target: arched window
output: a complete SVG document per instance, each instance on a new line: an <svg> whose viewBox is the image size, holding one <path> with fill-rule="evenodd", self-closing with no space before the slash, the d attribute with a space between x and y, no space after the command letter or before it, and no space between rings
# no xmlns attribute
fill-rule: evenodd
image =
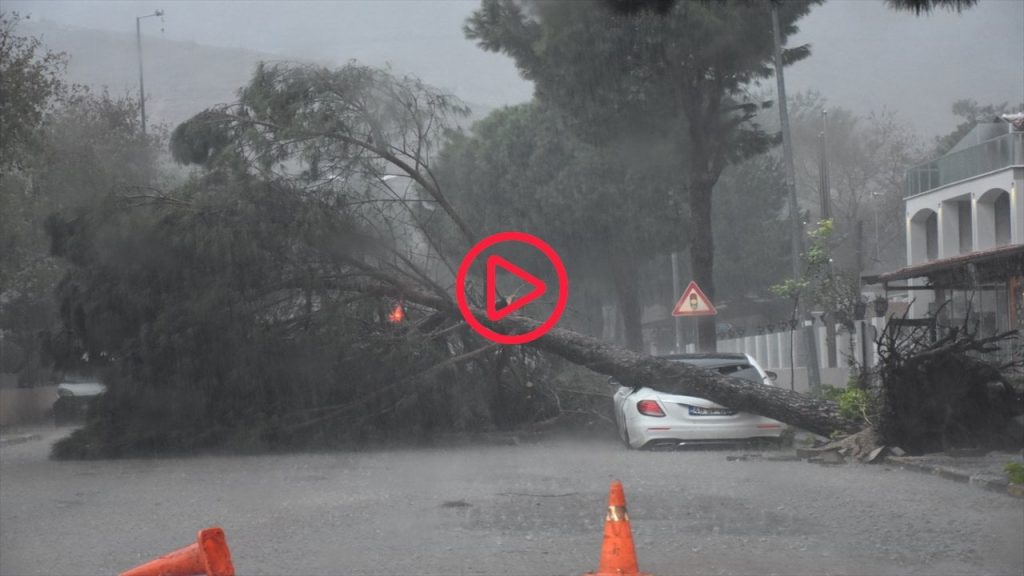
<svg viewBox="0 0 1024 576"><path fill-rule="evenodd" d="M938 254L938 220L936 211L929 209L921 209L910 218L910 236L909 240L911 264L937 259Z"/></svg>
<svg viewBox="0 0 1024 576"><path fill-rule="evenodd" d="M977 220L979 243L978 249L982 249L1010 244L1011 239L1010 216L1010 199L1009 194L1006 190L995 188L987 191L978 197L976 205L978 213Z"/></svg>

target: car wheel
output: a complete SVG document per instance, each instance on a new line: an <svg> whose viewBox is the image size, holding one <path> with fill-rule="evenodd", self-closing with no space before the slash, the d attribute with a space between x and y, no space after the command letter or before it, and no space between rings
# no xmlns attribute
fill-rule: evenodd
<svg viewBox="0 0 1024 576"><path fill-rule="evenodd" d="M628 432L628 428L624 427L622 434L620 437L622 439L624 447L628 450L632 450L632 446L630 444L630 440Z"/></svg>

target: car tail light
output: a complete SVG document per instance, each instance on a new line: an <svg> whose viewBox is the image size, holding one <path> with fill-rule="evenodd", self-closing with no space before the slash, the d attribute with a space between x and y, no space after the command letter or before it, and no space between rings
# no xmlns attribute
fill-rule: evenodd
<svg viewBox="0 0 1024 576"><path fill-rule="evenodd" d="M643 415L655 417L664 417L665 414L657 402L653 400L642 400L637 402L637 410Z"/></svg>

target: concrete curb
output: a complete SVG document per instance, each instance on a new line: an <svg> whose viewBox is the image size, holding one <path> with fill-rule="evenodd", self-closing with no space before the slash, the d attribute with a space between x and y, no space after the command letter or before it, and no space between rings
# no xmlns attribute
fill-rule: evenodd
<svg viewBox="0 0 1024 576"><path fill-rule="evenodd" d="M913 457L900 457L888 456L884 462L895 464L908 469L926 473L1002 494L1020 497L1009 490L1009 483L1007 479L994 477L987 475L976 475L965 470L923 462Z"/></svg>
<svg viewBox="0 0 1024 576"><path fill-rule="evenodd" d="M5 437L0 437L0 446L7 446L19 444L31 441L38 440L43 437L39 434L24 434Z"/></svg>

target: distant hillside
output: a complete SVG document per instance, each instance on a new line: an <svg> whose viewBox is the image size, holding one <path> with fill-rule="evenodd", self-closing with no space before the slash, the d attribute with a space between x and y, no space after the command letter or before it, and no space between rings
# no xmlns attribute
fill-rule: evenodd
<svg viewBox="0 0 1024 576"><path fill-rule="evenodd" d="M209 106L234 100L238 89L248 82L257 63L261 61L283 61L280 56L241 49L214 47L189 42L171 41L152 34L143 37L144 76L149 124L163 123L173 127ZM61 26L50 22L27 21L20 25L20 33L39 37L49 49L66 52L70 57L67 75L70 82L86 85L94 89L107 89L114 94L138 94L138 65L135 34L116 33ZM493 108L471 103L474 119L485 115Z"/></svg>
<svg viewBox="0 0 1024 576"><path fill-rule="evenodd" d="M178 2L167 22L167 34L180 38L195 38L204 44L163 39L156 21L150 21L144 31L145 69L152 116L172 124L213 103L230 100L260 59L279 59L281 54L297 54L337 65L353 58L374 66L393 65L396 71L413 71L426 82L447 89L466 100L492 107L528 101L532 87L516 73L512 60L504 55L485 52L464 37L461 26L480 1L352 1L344 2L253 2L240 9L238 2ZM811 43L813 56L787 70L788 92L816 89L834 106L843 106L863 115L888 109L927 139L951 131L957 124L949 109L955 100L971 97L981 103L1024 102L1024 3L1020 0L985 0L961 13L940 10L925 17L891 10L880 0L828 0L799 22L800 32L790 40L793 45ZM24 28L32 34L42 34L49 45L72 54L71 79L91 85L108 85L112 91L137 90L137 69L132 19L139 11L132 2L102 1L40 1L4 0L3 9L37 14ZM212 46L250 46L263 52ZM774 80L767 80L762 88L774 93ZM245 12L245 25L239 25L236 11ZM486 107L473 106L479 117Z"/></svg>
<svg viewBox="0 0 1024 576"><path fill-rule="evenodd" d="M213 104L230 101L238 88L248 80L257 62L271 56L251 51L209 47L191 43L169 41L148 35L143 42L147 113L151 122L175 125ZM68 72L69 81L98 89L106 88L113 94L131 93L138 95L138 63L134 35L103 32L59 26L50 22L29 22L21 24L21 33L39 37L52 50L66 52L70 57Z"/></svg>

